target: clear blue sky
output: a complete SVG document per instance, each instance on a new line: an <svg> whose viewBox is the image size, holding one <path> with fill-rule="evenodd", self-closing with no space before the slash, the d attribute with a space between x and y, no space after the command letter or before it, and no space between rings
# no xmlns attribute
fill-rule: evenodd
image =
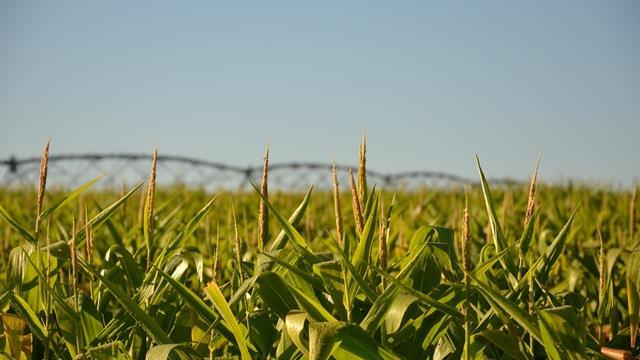
<svg viewBox="0 0 640 360"><path fill-rule="evenodd" d="M403 2L393 1L253 2L250 6L232 2L3 1L0 5L0 157L38 154L49 135L54 153L114 151L150 152L157 146L160 153L186 155L244 165L259 164L265 144L271 142L272 162L295 160L330 161L334 154L340 163L355 163L361 131L367 129L370 167L383 171L429 169L476 177L473 154L479 153L489 177L528 177L539 149L543 152L542 176L549 181L570 178L628 184L640 176L640 1L579 1L517 1Z"/></svg>

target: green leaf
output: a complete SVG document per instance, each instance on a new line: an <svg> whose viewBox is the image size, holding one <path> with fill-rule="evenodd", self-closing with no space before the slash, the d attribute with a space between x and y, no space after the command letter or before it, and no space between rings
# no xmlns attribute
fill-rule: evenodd
<svg viewBox="0 0 640 360"><path fill-rule="evenodd" d="M176 343L172 344L167 344L159 345L151 347L146 355L145 360L165 360L170 359L170 355L174 352L180 354L192 354L195 356L192 358L198 358L193 350L188 344L183 344Z"/></svg>
<svg viewBox="0 0 640 360"><path fill-rule="evenodd" d="M261 312L255 312L250 315L249 321L250 325L249 332L249 336L251 341L249 344L254 343L257 351L262 358L267 359L274 346L274 344L281 334L281 331L276 330L275 325L272 321L272 318L269 313L260 311Z"/></svg>
<svg viewBox="0 0 640 360"><path fill-rule="evenodd" d="M352 265L344 251L334 239L334 246L337 252L340 255L342 266L343 264L348 271L350 278L355 280L360 289L362 290L369 301L374 302L377 297L375 292L366 282L359 271ZM369 264L365 264L366 267Z"/></svg>
<svg viewBox="0 0 640 360"><path fill-rule="evenodd" d="M523 259L528 252L531 241L533 237L534 230L538 219L539 214L539 210L535 210L531 218L527 224L523 232L519 241L519 251Z"/></svg>
<svg viewBox="0 0 640 360"><path fill-rule="evenodd" d="M107 221L123 203L134 193L142 186L143 182L139 182L138 184L134 186L131 190L124 195L118 200L106 208L96 215L88 222L88 226L92 227L94 231ZM76 234L76 236L78 243L84 241L85 233L84 229L80 229Z"/></svg>
<svg viewBox="0 0 640 360"><path fill-rule="evenodd" d="M21 336L23 333L25 325L25 321L18 316L10 314L2 314L2 318L3 330L4 335L8 344L9 350L13 358L17 359L21 359L21 347L22 343Z"/></svg>
<svg viewBox="0 0 640 360"><path fill-rule="evenodd" d="M280 266L284 268L292 273L308 282L312 286L321 290L322 286L322 281L316 277L309 273L304 271L298 267L294 264L290 264L290 263L275 256L273 256L267 253L260 254L266 257L277 263ZM296 259L292 259L295 261Z"/></svg>
<svg viewBox="0 0 640 360"><path fill-rule="evenodd" d="M106 251L105 258L106 262L112 264L119 261L129 280L133 289L139 288L142 284L143 278L142 270L130 252L120 245L113 245Z"/></svg>
<svg viewBox="0 0 640 360"><path fill-rule="evenodd" d="M134 186L131 190L121 197L121 198L104 209L90 220L88 222L87 226L91 227L95 231L101 227L115 212L126 200L142 186L143 182L139 182L138 184ZM76 241L78 246L82 244L85 240L86 233L84 227L81 227L75 234ZM68 244L64 241L61 242L56 243L49 245L53 249L64 247Z"/></svg>
<svg viewBox="0 0 640 360"><path fill-rule="evenodd" d="M534 267L540 269L538 273L537 277L541 279L546 280L550 271L558 259L565 249L566 241L571 224L577 211L577 207L567 221L564 226L539 260Z"/></svg>
<svg viewBox="0 0 640 360"><path fill-rule="evenodd" d="M74 322L80 321L80 318L73 308L60 296L60 294L47 283L46 278L40 269L36 265L27 252L24 248L18 248L23 251L24 259L28 260L32 270L36 273L39 279L40 284L55 301L57 305L59 305L61 311L64 311L65 315L69 318Z"/></svg>
<svg viewBox="0 0 640 360"><path fill-rule="evenodd" d="M0 207L0 216L15 230L25 239L29 242L35 245L36 241L33 235L18 223L1 205Z"/></svg>
<svg viewBox="0 0 640 360"><path fill-rule="evenodd" d="M567 352L571 358L578 359L582 359L586 357L586 349L584 344L586 339L585 325L580 322L576 313L572 306L567 306L558 307L540 310L536 309L539 317L539 324L544 325L545 330L551 334L554 342L563 349L563 352Z"/></svg>
<svg viewBox="0 0 640 360"><path fill-rule="evenodd" d="M385 330L387 334L392 334L399 330L403 323L406 314L410 306L415 303L418 299L414 296L408 294L400 293L393 300L391 305L385 315Z"/></svg>
<svg viewBox="0 0 640 360"><path fill-rule="evenodd" d="M219 323L220 316L198 296L194 292L162 270L156 268L156 270L180 296L182 300L192 308L200 318L204 320L207 324L207 326L214 327L226 338L231 341L234 337L230 328L224 324ZM254 349L250 344L248 344L249 348Z"/></svg>
<svg viewBox="0 0 640 360"><path fill-rule="evenodd" d="M19 314L26 322L29 328L36 338L37 338L43 343L48 343L49 333L34 311L22 297L10 291L9 292L9 296L10 302L17 314ZM59 350L53 347L54 352L58 357L62 356Z"/></svg>
<svg viewBox="0 0 640 360"><path fill-rule="evenodd" d="M507 247L507 242L500 224L498 218L489 186L481 167L479 158L476 155L477 166L481 180L482 189L490 224L494 244L497 252L499 253ZM500 259L502 266L512 274L516 274L517 269L512 255L509 253Z"/></svg>
<svg viewBox="0 0 640 360"><path fill-rule="evenodd" d="M486 272L493 267L493 265L513 249L514 244L513 244L501 252L490 258L480 263L472 272L474 276L478 277L482 275Z"/></svg>
<svg viewBox="0 0 640 360"><path fill-rule="evenodd" d="M154 341L159 344L166 344L173 343L155 320L141 309L138 304L131 299L121 288L93 269L85 263L82 259L78 259L78 262L85 271L90 272L102 282L113 295L114 297L137 322Z"/></svg>
<svg viewBox="0 0 640 360"><path fill-rule="evenodd" d="M378 204L380 196L378 192L373 199L372 209L365 223L361 237L353 255L351 261L360 276L364 277L370 257L373 241L377 232L376 226L378 223Z"/></svg>
<svg viewBox="0 0 640 360"><path fill-rule="evenodd" d="M518 291L527 285L529 276L531 275L543 282L548 278L548 275L555 263L563 252L566 244L566 240L572 222L578 209L575 209L561 230L551 244L546 250L535 262L526 273L519 281L514 291Z"/></svg>
<svg viewBox="0 0 640 360"><path fill-rule="evenodd" d="M263 272L256 278L256 290L262 300L269 308L276 315L284 321L288 313L299 308L287 285L280 276L272 272Z"/></svg>
<svg viewBox="0 0 640 360"><path fill-rule="evenodd" d="M628 259L626 270L626 279L627 295L630 330L630 335L631 339L636 339L640 320L640 250L634 249Z"/></svg>
<svg viewBox="0 0 640 360"><path fill-rule="evenodd" d="M41 219L45 219L47 218L56 211L64 207L70 203L80 195L86 190L103 177L99 176L91 180L80 186L64 197L55 204L41 213Z"/></svg>
<svg viewBox="0 0 640 360"><path fill-rule="evenodd" d="M556 344L553 338L553 335L543 319L539 317L538 321L541 331L542 343L549 359L556 360L563 360L563 357L560 352L556 347Z"/></svg>
<svg viewBox="0 0 640 360"><path fill-rule="evenodd" d="M171 242L167 248L172 249L181 244L184 240L189 238L196 230L198 225L209 211L217 198L219 197L217 193L208 203L191 218L178 234Z"/></svg>
<svg viewBox="0 0 640 360"><path fill-rule="evenodd" d="M82 346L82 331L78 315L74 314L75 318L70 317L63 311L58 303L54 303L53 308L57 324L63 339L71 356L74 357L78 354ZM74 298L72 297L66 299L68 307L74 304Z"/></svg>
<svg viewBox="0 0 640 360"><path fill-rule="evenodd" d="M236 320L224 296L215 282L210 282L205 289L206 294L210 299L234 335L238 349L239 349L242 360L250 360L251 358L248 351L246 340L237 321Z"/></svg>
<svg viewBox="0 0 640 360"><path fill-rule="evenodd" d="M434 246L433 237L437 233L435 228L428 226L424 226L417 230L414 234L411 241L409 252L413 253L423 244L427 245L424 251L421 251L419 257L417 258L415 268L409 276L409 281L408 285L413 289L423 293L427 293L440 283L442 275L441 269L438 265L434 258L432 248Z"/></svg>
<svg viewBox="0 0 640 360"><path fill-rule="evenodd" d="M401 359L397 354L383 347L375 341L365 332L359 327L355 325L344 325L334 337L336 344L332 354L337 360L348 359L386 360Z"/></svg>
<svg viewBox="0 0 640 360"><path fill-rule="evenodd" d="M304 335L305 327L308 321L307 313L305 312L296 310L288 313L285 318L285 328L287 335L301 353L308 357L308 341Z"/></svg>
<svg viewBox="0 0 640 360"><path fill-rule="evenodd" d="M376 300L363 320L360 325L364 330L371 334L377 330L381 325L385 315L393 303L393 299L401 288L407 288L411 291L415 291L401 284L405 278L412 273L419 259L422 255L428 243L424 242L417 248L410 250L409 254L412 257L407 257L404 262L404 266L392 281L396 285L387 287L383 293ZM391 276L372 266L373 270L385 277L391 278Z"/></svg>
<svg viewBox="0 0 640 360"><path fill-rule="evenodd" d="M472 274L467 275L475 282L476 287L496 311L502 311L515 321L538 341L542 342L541 337L540 330L537 325L528 313L519 307L511 301L487 285L478 280Z"/></svg>
<svg viewBox="0 0 640 360"><path fill-rule="evenodd" d="M218 319L218 314L199 297L188 288L163 271L156 268L156 270L170 285L191 308L204 320L210 325Z"/></svg>
<svg viewBox="0 0 640 360"><path fill-rule="evenodd" d="M95 305L89 297L83 294L81 296L82 300L80 304L80 320L82 327L84 338L86 341L86 343L89 343L98 336L104 327L101 321L101 314L99 314Z"/></svg>
<svg viewBox="0 0 640 360"><path fill-rule="evenodd" d="M385 290L376 300L372 305L367 314L360 324L360 325L368 334L373 335L378 330L384 321L390 308L394 305L394 300L401 288L397 286L388 286Z"/></svg>
<svg viewBox="0 0 640 360"><path fill-rule="evenodd" d="M413 296L417 298L422 305L427 307L431 307L451 316L455 319L459 321L463 320L463 316L457 309L430 296L407 286L396 279L392 277L385 273L380 273L389 280L396 286L400 287L404 291Z"/></svg>
<svg viewBox="0 0 640 360"><path fill-rule="evenodd" d="M531 359L532 357L526 352L522 348L521 343L517 341L514 337L507 334L499 330L484 330L473 335L475 336L484 338L496 347L512 358L517 360L522 359Z"/></svg>
<svg viewBox="0 0 640 360"><path fill-rule="evenodd" d="M266 196L265 197L254 183L251 184L256 192L261 198L269 210L274 216L287 235L295 249L299 252L302 257L312 264L319 261L318 257L309 250L306 242L302 236L289 221L282 216L272 205L269 201Z"/></svg>
<svg viewBox="0 0 640 360"><path fill-rule="evenodd" d="M350 261L342 260L344 267L350 271L346 271L346 288L343 302L345 307L350 313L358 288L362 289L365 293L371 299L375 298L373 291L369 289L364 280L369 263L372 245L376 232L376 226L378 223L378 203L381 195L378 192L373 198L371 210L369 213L362 232L360 235L358 244ZM340 248L340 246L335 247Z"/></svg>
<svg viewBox="0 0 640 360"><path fill-rule="evenodd" d="M311 198L311 194L313 190L313 186L309 188L302 201L290 217L288 221L294 227L298 225L302 219L305 213ZM281 230L269 249L272 254L274 251L282 249L285 246L288 239L286 230Z"/></svg>
<svg viewBox="0 0 640 360"><path fill-rule="evenodd" d="M87 352L91 360L132 360L128 353L124 345L121 341L115 341L113 342L103 344L87 349Z"/></svg>
<svg viewBox="0 0 640 360"><path fill-rule="evenodd" d="M333 322L311 322L309 325L309 360L323 360L328 359L334 348L336 335L341 328L346 324L342 322L331 321Z"/></svg>
<svg viewBox="0 0 640 360"><path fill-rule="evenodd" d="M285 279L285 282L289 288L292 294L295 298L300 307L306 311L309 314L310 318L316 321L336 321L336 319L324 308L313 294L306 293L300 290L296 287L291 285Z"/></svg>

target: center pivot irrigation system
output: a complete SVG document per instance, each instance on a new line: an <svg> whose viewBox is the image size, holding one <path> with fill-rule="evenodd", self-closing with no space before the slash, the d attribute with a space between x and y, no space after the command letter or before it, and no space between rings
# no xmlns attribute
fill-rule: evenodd
<svg viewBox="0 0 640 360"><path fill-rule="evenodd" d="M49 184L56 186L75 186L102 175L101 186L116 187L123 183L132 183L148 177L148 169L151 158L151 154L119 153L84 153L53 155L49 156ZM172 184L219 189L230 189L247 188L251 182L258 182L262 171L262 165L241 167L219 162L183 156L167 155L158 155L159 183L166 185ZM312 185L323 188L331 186L331 174L332 164L315 162L286 162L270 164L270 185L277 189L288 190L300 190ZM435 185L458 185L473 184L474 180L447 173L434 171L413 171L393 173L384 173L368 169L367 175L373 183L385 188L405 188L409 189ZM27 157L21 158L13 156L0 160L0 186L12 187L37 184L40 157ZM338 176L346 180L350 166L337 164ZM510 179L492 179L492 184L509 184L517 182Z"/></svg>

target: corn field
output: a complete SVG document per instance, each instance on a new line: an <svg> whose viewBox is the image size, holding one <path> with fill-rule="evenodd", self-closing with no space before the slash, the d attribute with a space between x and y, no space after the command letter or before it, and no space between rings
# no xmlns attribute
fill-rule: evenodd
<svg viewBox="0 0 640 360"><path fill-rule="evenodd" d="M636 191L573 184L555 185L537 184L538 165L534 165L530 184L493 187L487 181L478 158L478 185L391 192L366 182L366 144L360 144L360 163L348 184L339 183L334 175L333 191L309 189L306 193L268 192L268 150L264 157L263 182L254 185L255 191L224 192L217 194L177 186L156 189L156 160L149 164L149 180L120 190L92 189L99 178L70 191L46 188L48 145L43 150L39 183L30 188L0 189L0 309L1 315L0 358L15 359L468 359L632 359L640 353L637 342L640 302L640 259Z"/></svg>

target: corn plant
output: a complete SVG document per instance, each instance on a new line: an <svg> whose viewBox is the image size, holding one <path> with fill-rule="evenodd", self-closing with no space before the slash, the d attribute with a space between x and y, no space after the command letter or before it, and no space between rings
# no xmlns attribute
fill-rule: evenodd
<svg viewBox="0 0 640 360"><path fill-rule="evenodd" d="M43 152L38 188L0 189L1 243L0 274L0 358L43 359L202 359L225 358L256 359L538 359L631 358L638 354L637 339L640 304L640 252L637 241L637 193L577 184L538 185L538 162L529 184L491 187L477 158L478 184L467 188L451 187L390 192L368 183L366 175L366 144L362 139L357 177L350 173L348 188L341 188L334 166L332 191L310 189L305 193L268 191L269 149L265 152L262 182L251 191L227 191L212 196L200 190L176 187L156 188L156 152L145 193L142 182L120 192L91 187L101 179L93 180L69 192L46 189L48 143Z"/></svg>

